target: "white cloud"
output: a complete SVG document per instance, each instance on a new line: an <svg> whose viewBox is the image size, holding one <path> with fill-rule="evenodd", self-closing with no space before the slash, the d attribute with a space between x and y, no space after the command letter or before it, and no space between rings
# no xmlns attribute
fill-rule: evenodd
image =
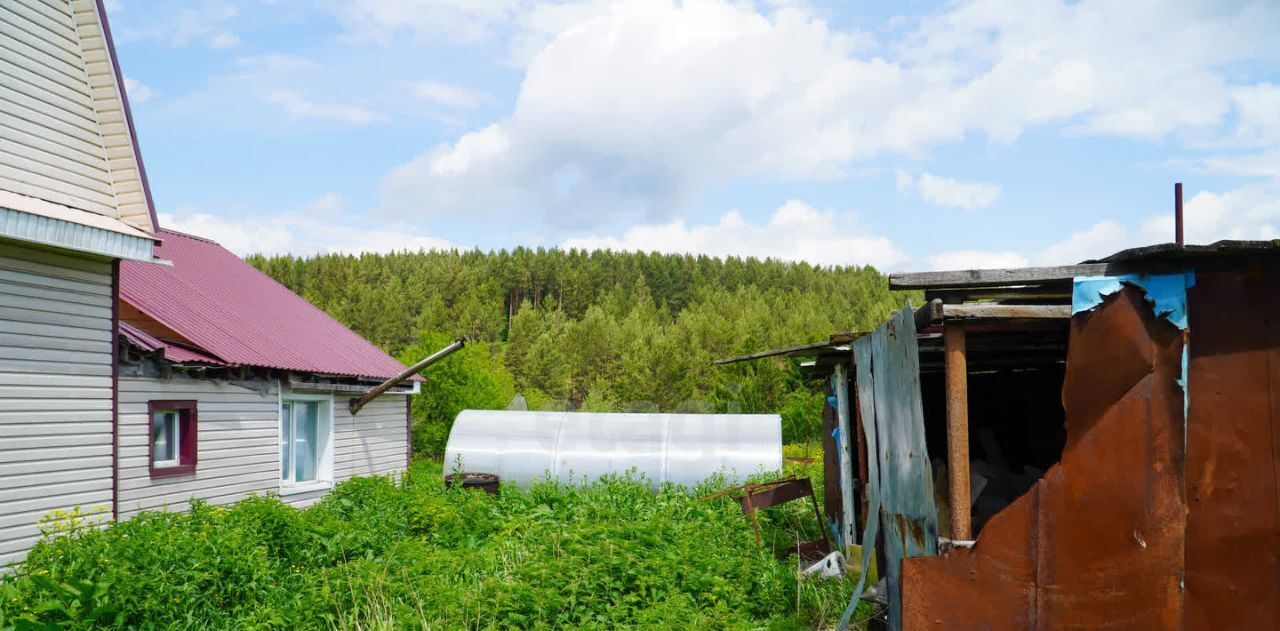
<svg viewBox="0 0 1280 631"><path fill-rule="evenodd" d="M625 231L621 237L603 236L566 239L562 244L562 248L597 249L674 253L693 253L721 257L727 256L769 258L790 261L804 261L821 265L872 265L880 269L893 269L907 259L887 238L861 233L848 217L819 211L799 201L791 201L776 210L766 223L758 224L749 221L736 211L727 212L717 223L691 226L680 220L665 223L636 225Z"/></svg>
<svg viewBox="0 0 1280 631"><path fill-rule="evenodd" d="M201 42L213 50L239 46L240 40L226 25L238 18L239 12L233 4L224 0L198 0L193 2L158 5L140 13L132 12L127 15L131 19L114 31L124 40L149 40L158 41L174 47L184 47Z"/></svg>
<svg viewBox="0 0 1280 631"><path fill-rule="evenodd" d="M1253 185L1224 192L1200 191L1186 201L1184 208L1184 234L1187 243L1206 244L1222 239L1263 240L1280 238L1280 185L1272 183L1265 185ZM1140 234L1145 242L1172 242L1175 234L1173 211L1148 217L1141 226Z"/></svg>
<svg viewBox="0 0 1280 631"><path fill-rule="evenodd" d="M220 31L210 36L207 41L210 48L217 49L225 49L239 46L241 42L238 36L231 32L227 31Z"/></svg>
<svg viewBox="0 0 1280 631"><path fill-rule="evenodd" d="M387 120L384 115L355 105L332 103L321 103L309 100L295 92L286 90L273 90L266 96L269 102L280 106L291 115L298 118L325 119L337 120L358 125L364 125Z"/></svg>
<svg viewBox="0 0 1280 631"><path fill-rule="evenodd" d="M921 198L934 205L961 208L965 210L988 207L996 201L1001 193L1001 188L998 184L962 180L939 176L929 173L923 173L915 180L907 173L900 171L895 176L895 188L903 194L910 194L913 189L918 189Z"/></svg>
<svg viewBox="0 0 1280 631"><path fill-rule="evenodd" d="M1232 91L1232 99L1236 108L1237 117L1236 136L1238 140L1251 145L1275 147L1280 141L1280 85L1261 83L1256 85L1237 87Z"/></svg>
<svg viewBox="0 0 1280 631"><path fill-rule="evenodd" d="M325 253L377 253L459 248L446 240L418 233L411 227L390 224L370 227L367 218L348 215L342 211L342 197L330 192L307 205L299 211L281 214L232 217L184 208L175 213L159 213L159 219L163 227L211 239L241 256L253 253L302 255Z"/></svg>
<svg viewBox="0 0 1280 631"><path fill-rule="evenodd" d="M941 253L928 258L928 264L929 270L961 270L1007 268L1025 267L1029 265L1028 259L1014 251L992 251L966 250Z"/></svg>
<svg viewBox="0 0 1280 631"><path fill-rule="evenodd" d="M1184 221L1185 241L1189 244L1207 244L1224 239L1249 240L1264 240L1280 238L1280 187L1273 184L1249 185L1224 192L1200 191L1188 198L1184 206ZM1173 242L1175 238L1174 213L1171 203L1167 212L1149 216L1134 228L1128 228L1114 221L1101 221L1035 253L1034 262L1039 265L1071 264L1104 257L1124 249L1145 245Z"/></svg>
<svg viewBox="0 0 1280 631"><path fill-rule="evenodd" d="M384 206L392 210L442 213L513 209L540 211L553 225L598 225L622 216L658 223L677 216L697 194L736 177L821 179L841 177L853 163L890 153L918 156L935 145L982 133L991 142L1010 143L1031 127L1054 124L1074 134L1101 134L1153 140L1225 124L1234 110L1247 124L1246 134L1267 121L1270 95L1244 92L1220 69L1276 49L1280 7L1263 3L1240 6L1168 6L1155 0L977 0L946 5L940 13L876 35L838 30L803 9L718 0L586 0L529 8L513 2L480 2L466 9L486 33L499 24L519 29L510 42L512 57L528 64L515 107L509 116L425 152L397 169L383 184ZM460 10L456 2L421 0L404 6L364 0L360 22L422 34L436 32ZM943 202L977 207L994 200L994 188L960 188L933 180L930 194Z"/></svg>
<svg viewBox="0 0 1280 631"><path fill-rule="evenodd" d="M1060 242L1053 244L1037 253L1035 258L1037 265L1069 265L1104 257L1126 248L1142 245L1125 227L1113 221L1103 220L1086 230L1074 232Z"/></svg>
<svg viewBox="0 0 1280 631"><path fill-rule="evenodd" d="M448 108L463 109L471 109L489 101L490 97L485 93L468 87L437 81L424 81L411 84L411 92L418 98L441 105Z"/></svg>
<svg viewBox="0 0 1280 631"><path fill-rule="evenodd" d="M406 33L417 39L444 39L463 42L486 40L492 37L496 29L513 19L527 3L520 0L333 0L328 4L351 34L359 38L385 43L397 34Z"/></svg>
<svg viewBox="0 0 1280 631"><path fill-rule="evenodd" d="M428 207L437 212L531 206L545 210L551 222L564 225L607 218L600 208L619 209L655 222L672 217L697 190L735 175L756 173L800 177L836 177L852 155L865 153L857 141L864 123L862 111L876 112L899 90L899 71L882 61L851 59L852 39L790 8L766 17L745 6L716 1L695 0L677 5L667 2L621 2L560 32L530 63L512 116L429 151L402 166L383 184L386 206L393 209ZM577 173L572 191L559 186L564 172ZM503 139L504 151L489 151L497 138ZM570 211L593 206L589 213Z"/></svg>
<svg viewBox="0 0 1280 631"><path fill-rule="evenodd" d="M156 93L154 89L138 80L132 78L125 74L123 78L125 86L125 92L131 104L137 104L144 103L150 100Z"/></svg>

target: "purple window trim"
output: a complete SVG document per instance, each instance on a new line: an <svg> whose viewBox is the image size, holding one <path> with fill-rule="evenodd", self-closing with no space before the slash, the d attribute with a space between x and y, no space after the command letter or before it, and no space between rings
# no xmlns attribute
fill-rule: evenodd
<svg viewBox="0 0 1280 631"><path fill-rule="evenodd" d="M120 259L113 259L112 264L111 329L112 333L111 366L112 443L111 447L112 461L111 514L113 520L119 520L119 358L120 342L119 338L120 268Z"/></svg>
<svg viewBox="0 0 1280 631"><path fill-rule="evenodd" d="M148 402L148 448L149 472L152 479L163 478L194 474L197 466L198 423L197 402L193 400L154 400ZM155 412L175 409L178 413L179 432L178 459L179 464L174 466L156 467L154 460L154 451L151 446L150 434Z"/></svg>

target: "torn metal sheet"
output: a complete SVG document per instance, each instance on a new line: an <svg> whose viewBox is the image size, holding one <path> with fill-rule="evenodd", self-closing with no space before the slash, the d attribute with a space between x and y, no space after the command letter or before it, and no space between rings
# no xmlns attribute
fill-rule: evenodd
<svg viewBox="0 0 1280 631"><path fill-rule="evenodd" d="M1132 274L1113 276L1093 276L1076 278L1073 285L1072 305L1071 314L1075 314L1096 308L1106 297L1119 292L1124 285L1133 285L1143 289L1157 316L1168 320L1180 329L1187 329L1187 289L1195 285L1195 273L1187 272L1178 274Z"/></svg>
<svg viewBox="0 0 1280 631"><path fill-rule="evenodd" d="M1073 316L1063 395L1068 437L1062 458L1031 490L989 521L973 547L957 549L938 557L903 559L903 627L951 629L1180 629L1185 616L1182 587L1188 506L1183 488L1184 400L1177 380L1182 372L1183 333L1168 319L1157 316L1140 285L1124 283L1094 307Z"/></svg>
<svg viewBox="0 0 1280 631"><path fill-rule="evenodd" d="M1080 277L1074 280L1072 302L1072 315L1095 308L1106 297L1116 293L1125 285L1133 285L1143 290L1157 317L1166 319L1184 332L1189 329L1187 290L1195 285L1195 271L1188 271L1174 274L1133 274L1110 276ZM1184 392L1184 417L1189 417L1190 395L1187 384L1189 354L1185 345L1178 382Z"/></svg>
<svg viewBox="0 0 1280 631"><path fill-rule="evenodd" d="M874 469L867 482L867 493L872 502L863 539L864 574L855 590L855 603L865 585L865 571L874 546L876 530L881 533L886 566L881 568L887 583L889 602L889 629L900 629L902 624L902 604L900 574L903 558L937 554L938 528L931 467L926 448L919 377L919 355L913 311L904 309L871 334L854 341L855 363L857 367L857 396L867 439L867 461ZM851 607L842 619L843 626L852 612Z"/></svg>

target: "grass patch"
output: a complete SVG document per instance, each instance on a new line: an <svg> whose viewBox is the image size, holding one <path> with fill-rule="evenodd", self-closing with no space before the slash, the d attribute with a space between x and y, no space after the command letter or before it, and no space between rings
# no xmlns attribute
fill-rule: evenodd
<svg viewBox="0 0 1280 631"><path fill-rule="evenodd" d="M500 497L444 487L439 464L421 461L400 481L377 477L346 480L316 506L298 511L273 498L251 498L223 508L195 502L185 513L153 512L104 528L79 526L37 545L25 563L0 579L0 629L62 628L235 629L554 629L778 629L823 628L839 617L851 590L851 581L799 582L795 558L784 555L798 529L811 539L818 533L809 505L798 503L764 512L765 548L757 545L750 525L733 500L698 501L699 493L651 493L643 483L614 477L580 488L544 483L523 491L507 486Z"/></svg>

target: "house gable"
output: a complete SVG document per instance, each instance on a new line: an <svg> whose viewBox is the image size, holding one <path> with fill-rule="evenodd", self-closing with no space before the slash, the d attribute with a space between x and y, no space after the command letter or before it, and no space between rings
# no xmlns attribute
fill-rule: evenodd
<svg viewBox="0 0 1280 631"><path fill-rule="evenodd" d="M0 137L0 189L5 193L2 206L49 220L84 225L83 212L117 220L93 226L96 230L144 236L155 232L154 212L118 67L101 5L94 0L65 0L58 2L5 2L0 5Z"/></svg>

